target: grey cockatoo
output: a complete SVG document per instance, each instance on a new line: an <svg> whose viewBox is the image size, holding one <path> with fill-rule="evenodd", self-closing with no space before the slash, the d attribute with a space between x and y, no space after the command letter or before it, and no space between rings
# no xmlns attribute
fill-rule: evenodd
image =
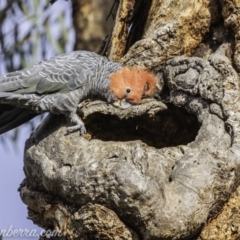
<svg viewBox="0 0 240 240"><path fill-rule="evenodd" d="M84 51L75 51L70 53L61 55L41 62L32 67L0 76L0 134L8 131L24 123L39 114L46 112L50 112L56 114L63 114L70 118L73 126L68 127L68 133L78 130L83 134L86 132L83 121L76 113L78 104L82 101L88 98L93 99L102 99L112 104L117 107L126 108L134 104L139 104L143 95L152 95L156 87L156 79L154 75L140 68L128 67L122 67L119 63L110 61L105 57L99 55L92 52Z"/></svg>

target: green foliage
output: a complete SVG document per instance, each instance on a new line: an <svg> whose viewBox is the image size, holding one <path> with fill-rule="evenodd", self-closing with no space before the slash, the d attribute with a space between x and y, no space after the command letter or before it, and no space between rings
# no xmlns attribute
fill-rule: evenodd
<svg viewBox="0 0 240 240"><path fill-rule="evenodd" d="M53 4L50 4L48 0L0 0L0 75L4 74L4 73L18 70L32 65L42 60L62 53L71 51L75 40L71 16L71 1L57 1ZM16 132L10 137L15 141L18 136L18 132ZM36 121L28 123L34 128L35 127Z"/></svg>

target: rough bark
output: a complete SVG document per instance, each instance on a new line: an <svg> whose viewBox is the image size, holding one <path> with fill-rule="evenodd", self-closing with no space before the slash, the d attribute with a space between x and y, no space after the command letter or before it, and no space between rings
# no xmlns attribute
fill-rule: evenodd
<svg viewBox="0 0 240 240"><path fill-rule="evenodd" d="M88 132L84 138L77 133L65 136L67 123L63 117L49 117L27 141L24 159L24 167L26 178L20 187L20 192L23 202L28 206L30 219L46 229L57 229L62 235L62 239L224 239L239 239L238 226L231 220L240 218L236 209L230 217L230 210L239 205L238 195L233 193L239 185L240 169L240 145L239 62L238 36L239 32L239 6L238 1L189 1L153 1L148 6L144 0L138 2L123 0L119 2L116 20L108 50L112 59L119 59L123 64L144 66L157 74L159 81L159 91L157 100L146 100L143 104L121 112L103 102L86 102L81 105ZM147 18L141 20L142 36L132 37L138 27L137 17L140 13ZM219 226L227 230L216 233ZM229 222L223 225L222 220L229 218ZM134 26L129 33L128 26Z"/></svg>
<svg viewBox="0 0 240 240"><path fill-rule="evenodd" d="M228 201L224 206L220 214L207 225L202 231L198 239L196 240L211 240L222 239L227 240L240 239L240 213L239 209L240 197L240 187L238 187L236 191L233 193Z"/></svg>

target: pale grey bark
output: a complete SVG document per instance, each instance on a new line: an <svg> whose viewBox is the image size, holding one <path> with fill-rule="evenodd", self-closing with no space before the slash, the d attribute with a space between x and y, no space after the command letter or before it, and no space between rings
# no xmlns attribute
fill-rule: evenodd
<svg viewBox="0 0 240 240"><path fill-rule="evenodd" d="M88 140L82 137L77 133L65 136L65 126L61 127L60 118L51 119L46 123L28 141L26 146L25 167L26 179L20 190L23 201L32 209L31 217L41 225L46 227L46 214L52 224L63 233L77 238L81 236L83 229L90 230L83 239L90 239L95 230L87 228L85 219L89 212L83 213L83 209L93 206L90 212L94 213L96 208L100 205L106 208L106 216L103 213L103 219L113 210L116 214L111 215L112 219L120 219L126 231L123 239L132 239L126 232L134 229L135 234L141 239L186 239L196 234L209 217L214 217L238 182L240 165L239 158L239 105L236 100L239 94L238 75L231 66L227 55L230 45L224 44L206 60L195 57L177 57L169 61L162 69L164 79L169 88L170 103L186 109L190 113L195 115L201 125L195 140L188 144L169 148L157 148L151 147L138 140L127 142L107 142L96 139ZM117 110L102 103L91 104L82 111L98 112L111 113L122 115ZM146 105L136 106L139 111L132 111L137 115L150 110L154 106L154 102L148 105L148 110L140 111ZM96 116L90 121L97 128L101 119ZM32 199L35 194L40 194L36 201ZM160 101L158 110L165 106ZM54 205L54 214L48 215L52 210ZM111 128L113 136L116 130ZM50 198L55 202L52 206Z"/></svg>

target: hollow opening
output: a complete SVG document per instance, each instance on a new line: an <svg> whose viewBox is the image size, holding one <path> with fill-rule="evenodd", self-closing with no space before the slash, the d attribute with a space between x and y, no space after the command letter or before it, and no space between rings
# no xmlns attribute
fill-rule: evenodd
<svg viewBox="0 0 240 240"><path fill-rule="evenodd" d="M126 46L125 53L127 53L127 52L132 45L139 40L143 39L143 35L146 23L149 16L149 11L152 4L152 1L150 0L146 1L135 1L134 6L134 7L131 19L131 23L129 29Z"/></svg>
<svg viewBox="0 0 240 240"><path fill-rule="evenodd" d="M190 114L184 109L168 104L168 110L157 113L154 117L150 117L147 115L138 116L138 117L120 120L119 117L97 113L88 116L85 122L88 132L91 136L91 139L99 139L103 141L120 141L124 142L127 141L140 140L150 146L157 148L170 147L180 145L185 145L193 141L194 141L200 127L196 116Z"/></svg>

